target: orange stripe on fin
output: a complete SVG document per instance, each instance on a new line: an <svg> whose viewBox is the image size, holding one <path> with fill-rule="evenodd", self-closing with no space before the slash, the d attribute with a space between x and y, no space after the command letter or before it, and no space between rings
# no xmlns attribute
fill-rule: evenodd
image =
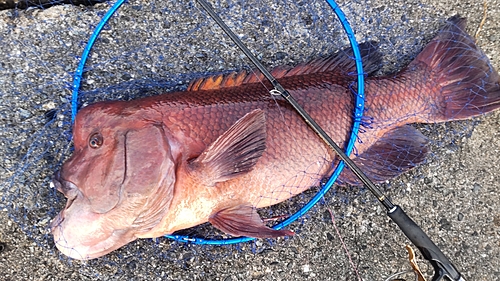
<svg viewBox="0 0 500 281"><path fill-rule="evenodd" d="M203 79L198 79L191 81L187 89L187 91L194 91L198 90L201 84L204 80L206 78L201 78Z"/></svg>
<svg viewBox="0 0 500 281"><path fill-rule="evenodd" d="M187 91L216 90L217 89L239 86L246 83L245 80L252 74L248 74L246 70L243 70L238 72L233 72L226 74L220 74L212 76L197 79L191 82L188 87Z"/></svg>

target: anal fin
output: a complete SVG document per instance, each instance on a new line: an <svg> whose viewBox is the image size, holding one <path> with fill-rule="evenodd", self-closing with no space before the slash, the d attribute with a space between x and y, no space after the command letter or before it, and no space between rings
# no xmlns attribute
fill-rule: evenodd
<svg viewBox="0 0 500 281"><path fill-rule="evenodd" d="M254 207L246 205L235 205L233 206L225 207L215 212L210 216L209 221L212 225L225 233L235 236L243 236L259 238L270 238L295 235L293 231L287 230L275 230L265 225Z"/></svg>
<svg viewBox="0 0 500 281"><path fill-rule="evenodd" d="M372 146L353 160L362 171L374 182L382 182L386 180L391 179L416 166L424 161L428 152L427 142L427 138L414 128L408 125L394 128L394 129L386 133ZM339 182L355 185L360 185L361 183L357 177L347 167L339 177Z"/></svg>

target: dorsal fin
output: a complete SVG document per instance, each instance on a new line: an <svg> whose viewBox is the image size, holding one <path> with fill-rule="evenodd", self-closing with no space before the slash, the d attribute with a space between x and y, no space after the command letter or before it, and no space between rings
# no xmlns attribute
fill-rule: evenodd
<svg viewBox="0 0 500 281"><path fill-rule="evenodd" d="M332 72L340 76L347 76L354 75L356 69L352 49L348 48L330 55L314 59L300 64L294 67L288 66L279 66L273 69L270 73L277 79L286 77L316 73ZM197 79L191 82L187 90L188 91L212 90L224 88L234 87L246 84L257 83L266 80L264 76L259 70L254 70L250 72L244 70L237 72L233 72L226 74L220 74ZM377 49L377 44L374 42L363 42L359 47L363 63L364 72L368 75L377 70L381 64L381 56Z"/></svg>

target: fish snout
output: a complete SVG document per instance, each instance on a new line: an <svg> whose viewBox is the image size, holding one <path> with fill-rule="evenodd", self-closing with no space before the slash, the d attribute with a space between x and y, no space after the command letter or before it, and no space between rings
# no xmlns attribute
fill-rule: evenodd
<svg viewBox="0 0 500 281"><path fill-rule="evenodd" d="M76 196L78 192L78 187L73 183L69 181L62 179L61 175L60 170L59 170L54 173L54 174L52 178L51 187L54 187L60 192L67 198L70 199L74 199Z"/></svg>
<svg viewBox="0 0 500 281"><path fill-rule="evenodd" d="M54 233L55 228L61 226L61 225L64 220L64 216L63 211L55 217L50 224L50 228L53 233Z"/></svg>

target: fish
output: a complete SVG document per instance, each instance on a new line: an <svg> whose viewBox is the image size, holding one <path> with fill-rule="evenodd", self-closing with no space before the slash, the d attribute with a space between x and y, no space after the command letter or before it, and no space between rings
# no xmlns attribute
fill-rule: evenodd
<svg viewBox="0 0 500 281"><path fill-rule="evenodd" d="M258 213L257 209L277 204L297 195L314 186L331 173L338 159L283 98L270 94L271 84L263 81L262 73L238 71L198 79L192 82L186 91L175 92L128 101L104 101L85 106L77 114L73 129L74 152L53 176L51 184L67 198L66 206L53 220L50 226L56 247L65 255L75 259L86 260L101 257L137 239L159 237L206 223L230 236L245 236L259 238L274 238L294 235L290 229L276 230L268 227ZM457 16L451 18L409 65L397 73L384 76L374 75L381 63L381 55L372 41L360 45L366 75L365 90L366 105L364 131L359 134L353 161L375 182L379 183L395 177L423 162L429 150L427 138L410 124L415 123L432 123L467 119L500 109L500 90L498 73L465 29L466 20ZM351 75L355 70L352 51L348 49L294 66L275 67L272 73L337 144L343 147L348 140L353 120L355 76ZM346 170L339 176L339 183L361 184L350 171Z"/></svg>

